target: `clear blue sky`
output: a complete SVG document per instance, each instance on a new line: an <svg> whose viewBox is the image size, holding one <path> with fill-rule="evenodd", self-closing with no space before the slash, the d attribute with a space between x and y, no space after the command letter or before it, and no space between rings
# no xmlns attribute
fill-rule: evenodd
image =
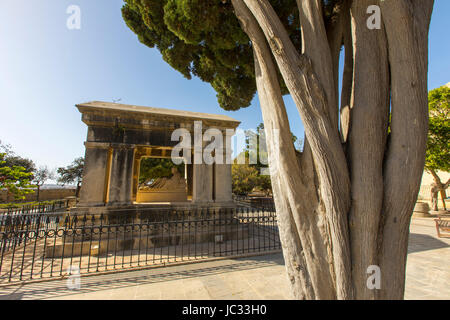
<svg viewBox="0 0 450 320"><path fill-rule="evenodd" d="M197 79L187 80L163 61L157 50L148 48L138 42L137 38L126 26L121 17L122 0L0 0L0 140L12 145L17 154L30 158L38 165L47 165L52 168L69 164L76 157L84 155L84 142L87 131L74 104L95 100L111 101L120 98L122 103L187 110L228 115L242 121L241 128L255 128L262 120L257 98L249 108L234 112L223 111L218 105L214 89ZM450 0L436 0L430 35L429 89L435 88L450 82L449 36L450 28ZM81 30L69 30L66 26L68 5L79 5L81 9ZM299 137L303 137L303 129L294 105L288 96L286 100L293 133Z"/></svg>

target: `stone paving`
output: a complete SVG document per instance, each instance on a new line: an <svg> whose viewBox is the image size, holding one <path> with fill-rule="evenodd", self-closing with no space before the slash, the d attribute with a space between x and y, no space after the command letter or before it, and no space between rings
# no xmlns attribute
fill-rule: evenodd
<svg viewBox="0 0 450 320"><path fill-rule="evenodd" d="M85 255L80 257L80 246L78 250L66 250L69 257L62 257L43 259L44 247L43 241L38 245L28 244L24 251L21 247L15 255L13 250L4 255L1 267L3 273L0 277L0 286L9 283L10 281L18 283L20 279L29 281L32 274L34 279L48 279L52 277L66 276L71 266L77 268L83 274L91 272L106 272L127 269L133 269L151 266L166 265L176 263L215 258L230 255L246 254L264 250L271 251L280 247L280 243L274 235L259 236L257 235L239 240L230 240L215 244L209 242L146 248L130 250L109 250L110 254L101 256ZM54 247L54 239L46 241L50 253ZM89 248L96 244L87 242L83 243Z"/></svg>
<svg viewBox="0 0 450 320"><path fill-rule="evenodd" d="M80 290L68 290L67 280L56 280L39 283L6 287L0 287L0 299L83 299L87 300L104 299L113 300L132 299L141 300L216 299L220 300L259 299L281 300L290 298L287 279L281 252L268 255L221 260L151 269L85 277L80 278ZM430 218L414 218L412 222L408 258L405 299L450 299L450 238L437 238L434 221Z"/></svg>

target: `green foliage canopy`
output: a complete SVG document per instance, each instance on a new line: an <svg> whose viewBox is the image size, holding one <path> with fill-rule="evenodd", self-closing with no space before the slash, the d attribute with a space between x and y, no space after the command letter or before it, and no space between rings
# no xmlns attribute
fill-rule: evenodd
<svg viewBox="0 0 450 320"><path fill-rule="evenodd" d="M82 178L84 166L84 157L80 157L75 159L72 163L66 167L61 167L57 169L57 172L59 176L58 178L58 182L64 185L67 184L76 182L78 186L82 182Z"/></svg>
<svg viewBox="0 0 450 320"><path fill-rule="evenodd" d="M143 158L140 164L139 183L141 184L151 182L158 178L168 178L172 177L171 169L176 167L180 173L180 174L184 175L184 164L177 165L172 162L171 159L155 158Z"/></svg>
<svg viewBox="0 0 450 320"><path fill-rule="evenodd" d="M4 165L11 168L15 166L21 167L25 167L25 172L30 173L34 172L36 171L36 167L34 163L31 159L24 158L16 154L13 150L11 145L4 143L0 140L0 153L4 153L5 155L3 161L5 161Z"/></svg>
<svg viewBox="0 0 450 320"><path fill-rule="evenodd" d="M268 156L266 141L264 130L264 124L260 123L256 129L256 132L252 130L245 130L246 140L246 148L237 156L234 164L236 172L232 177L233 179L234 187L233 192L239 192L245 188L241 187L241 181L234 181L234 179L238 180L241 179L240 175L236 173L246 170L251 173L253 172L247 168L239 169L236 167L240 165L235 162L245 162L245 165L255 168L258 176L254 179L248 180L253 184L251 189L256 188L267 193L271 193L272 189L270 175L261 174L262 170L267 168ZM297 152L301 152L300 149L302 146L302 140L297 138L293 133L292 135L292 139ZM250 163L250 159L256 160L256 163Z"/></svg>
<svg viewBox="0 0 450 320"><path fill-rule="evenodd" d="M33 193L35 186L30 184L30 180L32 176L32 173L26 171L25 167L19 166L9 166L6 161L7 157L7 153L0 153L0 189L6 189L9 193L13 194L16 200L23 200L26 194Z"/></svg>
<svg viewBox="0 0 450 320"><path fill-rule="evenodd" d="M445 86L429 91L429 129L427 145L426 160L425 168L429 170L439 170L447 172L450 172L450 102L450 87Z"/></svg>
<svg viewBox="0 0 450 320"><path fill-rule="evenodd" d="M210 83L217 93L218 103L226 110L236 110L250 105L256 91L253 55L251 44L247 36L243 31L236 17L230 0L124 0L125 4L122 9L122 15L127 25L138 37L139 41L151 48L157 47L166 62L190 80L194 75L206 82ZM269 0L280 18L296 48L301 51L301 37L298 8L295 0ZM331 21L333 13L333 6L341 0L323 0L324 14L325 21ZM284 94L288 92L280 76L280 82Z"/></svg>
<svg viewBox="0 0 450 320"><path fill-rule="evenodd" d="M42 166L35 170L33 174L32 180L38 187L38 188L44 184L48 179L53 179L54 177L54 173L46 166Z"/></svg>
<svg viewBox="0 0 450 320"><path fill-rule="evenodd" d="M234 163L232 166L232 190L234 194L242 195L246 195L252 191L258 184L259 174L258 170L254 167L247 164L238 164Z"/></svg>

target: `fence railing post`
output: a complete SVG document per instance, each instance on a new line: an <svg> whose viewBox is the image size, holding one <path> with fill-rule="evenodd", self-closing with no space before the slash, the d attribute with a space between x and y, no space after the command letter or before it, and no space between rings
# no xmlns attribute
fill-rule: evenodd
<svg viewBox="0 0 450 320"><path fill-rule="evenodd" d="M0 271L5 269L16 270L27 279L47 275L51 277L61 275L70 262L78 265L81 272L99 272L108 270L108 264L112 263L115 269L129 269L142 266L144 250L145 250L145 265L167 264L187 260L193 261L232 255L242 255L270 250L279 249L280 244L275 211L268 207L253 208L246 206L238 206L234 208L215 208L209 207L185 209L139 209L139 214L135 217L119 211L97 216L89 214L71 216L61 212L50 212L66 202L56 202L42 212L24 213L10 211L0 217ZM15 270L10 276L12 281L20 281ZM147 255L153 250L153 260ZM96 249L92 252L93 245L97 245ZM36 241L28 246L29 241ZM5 256L9 259L6 265Z"/></svg>

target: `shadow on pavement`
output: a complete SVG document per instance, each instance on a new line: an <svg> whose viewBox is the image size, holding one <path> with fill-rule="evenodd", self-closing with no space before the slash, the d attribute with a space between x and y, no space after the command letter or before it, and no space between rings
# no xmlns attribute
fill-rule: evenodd
<svg viewBox="0 0 450 320"><path fill-rule="evenodd" d="M409 237L408 253L413 253L418 252L438 249L450 247L447 243L436 238L428 235L424 234L411 233Z"/></svg>
<svg viewBox="0 0 450 320"><path fill-rule="evenodd" d="M167 281L193 278L221 274L228 272L240 271L273 266L284 264L281 252L269 255L248 257L224 260L213 261L174 266L133 271L133 270L113 274L81 277L80 282L80 289L76 290L72 290L68 289L68 279L48 281L39 283L0 288L0 300L15 300L30 299L34 300L41 299L62 297L77 294L90 293L98 291L116 289Z"/></svg>

